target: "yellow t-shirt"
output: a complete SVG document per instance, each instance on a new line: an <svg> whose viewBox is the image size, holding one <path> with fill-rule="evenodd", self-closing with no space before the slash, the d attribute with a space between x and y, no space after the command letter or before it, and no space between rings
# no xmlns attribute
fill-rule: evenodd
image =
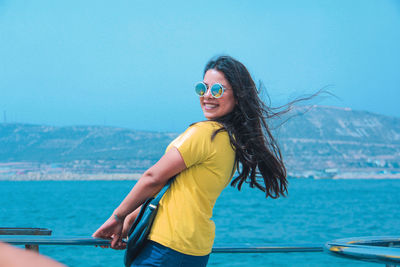
<svg viewBox="0 0 400 267"><path fill-rule="evenodd" d="M215 233L215 226L211 218L214 205L221 192L229 183L233 174L235 153L230 143L228 134L224 131L219 133L211 140L212 133L222 126L218 123L210 121L195 123L168 145L166 152L172 147L178 148L187 168L177 176L160 202L158 211L150 233L149 239L175 250L190 255L201 256L209 254L212 249Z"/></svg>

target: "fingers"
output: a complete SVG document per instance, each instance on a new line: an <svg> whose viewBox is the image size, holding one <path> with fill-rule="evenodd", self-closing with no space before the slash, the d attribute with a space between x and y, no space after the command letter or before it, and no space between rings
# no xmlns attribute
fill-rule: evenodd
<svg viewBox="0 0 400 267"><path fill-rule="evenodd" d="M117 243L115 247L112 249L119 250L124 250L126 248L126 244L122 242L121 243Z"/></svg>
<svg viewBox="0 0 400 267"><path fill-rule="evenodd" d="M111 244L109 245L95 245L95 247L107 248L111 248L110 247L116 250L124 250L126 247L126 243L121 240L123 239L119 238L116 238L116 235L112 235L113 240L111 240Z"/></svg>
<svg viewBox="0 0 400 267"><path fill-rule="evenodd" d="M126 248L126 244L124 242L120 242L116 244L113 248L113 249L118 250L124 250ZM99 245L101 246L95 245L95 247L100 247L104 249L106 248L110 248L110 246L108 245Z"/></svg>
<svg viewBox="0 0 400 267"><path fill-rule="evenodd" d="M104 238L106 236L104 232L103 231L102 227L101 227L95 231L92 235L92 237L97 238Z"/></svg>
<svg viewBox="0 0 400 267"><path fill-rule="evenodd" d="M117 243L118 245L118 242L120 238L119 239L120 235L119 234L115 234L115 236L114 234L112 238L114 239L111 241L111 247L114 248Z"/></svg>
<svg viewBox="0 0 400 267"><path fill-rule="evenodd" d="M99 245L101 246L95 245L95 247L100 247L104 249L105 248L110 248L110 246L106 245Z"/></svg>
<svg viewBox="0 0 400 267"><path fill-rule="evenodd" d="M97 238L111 239L113 235L111 232L109 232L107 228L104 228L103 226L101 227L93 233L92 237Z"/></svg>
<svg viewBox="0 0 400 267"><path fill-rule="evenodd" d="M100 238L109 239L112 237L110 235L106 233L101 230L97 230L92 236L92 237L96 238Z"/></svg>
<svg viewBox="0 0 400 267"><path fill-rule="evenodd" d="M123 249L124 247L122 244L121 236L121 232L123 227L123 222L119 222L114 219L112 217L106 221L99 229L94 232L92 236L95 238L112 239L111 243L111 247L115 249ZM109 245L105 245L104 247L109 247Z"/></svg>
<svg viewBox="0 0 400 267"><path fill-rule="evenodd" d="M126 248L126 243L122 241L121 237L115 244L116 245L112 246L112 248L118 250L122 250Z"/></svg>

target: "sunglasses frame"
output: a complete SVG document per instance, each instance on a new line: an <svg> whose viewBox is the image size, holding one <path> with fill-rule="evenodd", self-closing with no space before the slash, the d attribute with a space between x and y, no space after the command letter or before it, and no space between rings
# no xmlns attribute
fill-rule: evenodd
<svg viewBox="0 0 400 267"><path fill-rule="evenodd" d="M219 83L215 83L211 86L208 87L204 82L199 82L195 84L195 90L196 94L200 97L204 97L204 95L206 95L208 91L210 91L211 96L217 99L222 97L224 93L225 89L226 90L224 86L223 85ZM221 95L217 97L213 94L211 88L216 85L219 85L222 90ZM206 89L205 93L203 95L199 95L197 92L196 87L200 84L202 84Z"/></svg>

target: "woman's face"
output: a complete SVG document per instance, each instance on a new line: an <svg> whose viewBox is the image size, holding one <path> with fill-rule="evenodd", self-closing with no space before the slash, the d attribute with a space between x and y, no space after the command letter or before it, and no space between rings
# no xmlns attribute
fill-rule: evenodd
<svg viewBox="0 0 400 267"><path fill-rule="evenodd" d="M221 98L214 98L208 90L204 96L200 98L200 104L203 111L205 117L210 120L218 118L225 115L229 113L233 110L236 103L231 85L229 83L226 79L223 73L214 69L210 69L205 73L203 81L208 88L217 83L221 84L225 89L225 90Z"/></svg>

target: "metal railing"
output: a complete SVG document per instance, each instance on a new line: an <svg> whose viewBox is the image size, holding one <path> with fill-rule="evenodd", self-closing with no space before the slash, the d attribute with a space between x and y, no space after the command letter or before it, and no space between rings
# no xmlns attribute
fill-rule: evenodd
<svg viewBox="0 0 400 267"><path fill-rule="evenodd" d="M293 252L323 252L323 244L298 244L294 245L286 244L261 244L257 245L248 245L244 246L242 245L238 246L224 245L214 246L212 252L215 253L273 253L286 252L284 253ZM92 246L97 245L110 245L110 240L88 237L58 237L54 236L50 237L46 236L0 236L0 241L14 245L37 245L35 246L44 245L88 245Z"/></svg>
<svg viewBox="0 0 400 267"><path fill-rule="evenodd" d="M212 250L212 253L266 253L317 252L328 252L333 255L353 259L386 264L387 267L400 265L400 237L387 236L381 237L364 237L340 239L330 241L325 244L259 244L233 245L215 245ZM38 250L39 245L84 245L93 246L110 245L110 240L88 237L61 237L45 235L28 235L38 231L38 230L16 230L23 235L10 234L4 228L0 228L0 241L14 245L24 245L28 249ZM38 232L50 234L46 228Z"/></svg>
<svg viewBox="0 0 400 267"><path fill-rule="evenodd" d="M48 229L44 228L14 228L16 227L10 228L0 227L0 235L51 235L52 231Z"/></svg>
<svg viewBox="0 0 400 267"><path fill-rule="evenodd" d="M387 266L393 266L400 265L400 237L394 236L380 236L376 237L372 236L373 237L360 237L339 239L328 242L325 245L326 250L332 254L332 255L371 262L383 263Z"/></svg>
<svg viewBox="0 0 400 267"><path fill-rule="evenodd" d="M19 235L39 236L50 236L52 232L51 230L43 228L10 228L0 227L0 236L8 235L17 236L15 235L21 236ZM25 243L25 248L31 250L38 252L40 250L39 249L38 245L33 244Z"/></svg>

